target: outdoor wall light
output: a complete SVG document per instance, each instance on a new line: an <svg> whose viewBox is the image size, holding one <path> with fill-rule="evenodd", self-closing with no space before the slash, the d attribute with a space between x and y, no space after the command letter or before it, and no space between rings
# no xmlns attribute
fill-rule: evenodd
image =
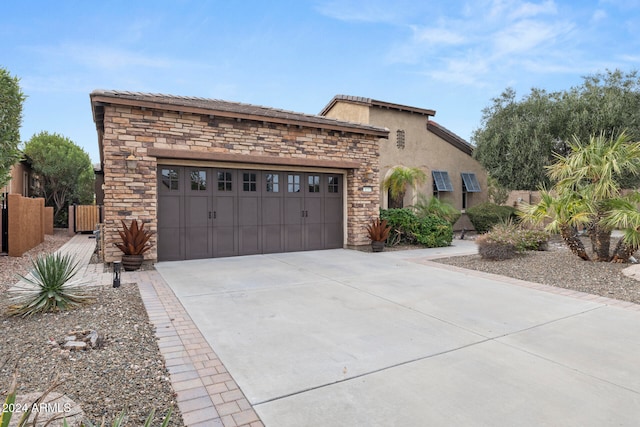
<svg viewBox="0 0 640 427"><path fill-rule="evenodd" d="M134 153L132 151L126 159L126 161L127 169L131 171L135 170L137 166L138 161L136 157L132 154Z"/></svg>
<svg viewBox="0 0 640 427"><path fill-rule="evenodd" d="M113 288L115 288L120 287L121 279L121 261L114 261L113 264Z"/></svg>
<svg viewBox="0 0 640 427"><path fill-rule="evenodd" d="M367 182L372 181L374 173L372 169L369 167L365 172L365 178Z"/></svg>

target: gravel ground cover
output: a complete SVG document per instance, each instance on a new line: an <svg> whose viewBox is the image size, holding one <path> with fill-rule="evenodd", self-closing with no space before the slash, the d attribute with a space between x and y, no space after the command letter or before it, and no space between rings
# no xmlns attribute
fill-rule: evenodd
<svg viewBox="0 0 640 427"><path fill-rule="evenodd" d="M166 369L136 284L123 284L120 288L94 287L92 293L96 302L71 311L38 315L27 318L7 316L6 289L15 284L15 273L25 273L30 265L30 258L40 253L54 251L69 239L60 231L21 258L0 257L0 289L5 297L0 299L0 320L4 337L0 343L0 396L3 401L15 370L18 374L18 395L44 391L57 378L63 382L56 390L80 405L88 421L99 424L104 416L108 425L124 409L128 415L128 426L141 426L151 410L156 409L154 425L160 425L165 414L172 407L171 426L182 426L183 422L175 400L175 395ZM73 352L63 348L64 339L71 331L96 330L103 339L102 346Z"/></svg>
<svg viewBox="0 0 640 427"><path fill-rule="evenodd" d="M569 289L640 304L640 281L623 275L622 270L630 265L601 262L589 262L583 261L569 251L559 238L553 238L550 242L548 251L528 251L510 260L498 261L483 260L479 255L453 257L434 260L436 262L505 276L532 282ZM584 237L583 242L590 255L591 242ZM617 239L612 239L612 248L617 243Z"/></svg>

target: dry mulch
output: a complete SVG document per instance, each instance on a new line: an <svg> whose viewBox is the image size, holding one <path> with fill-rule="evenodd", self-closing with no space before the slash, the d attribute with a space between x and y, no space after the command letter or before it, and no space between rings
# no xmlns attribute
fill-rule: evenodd
<svg viewBox="0 0 640 427"><path fill-rule="evenodd" d="M0 321L4 333L0 348L0 397L3 401L15 370L18 375L18 395L45 391L56 377L63 382L56 390L80 405L85 414L85 420L100 424L104 416L108 426L124 409L128 417L127 426L141 426L151 410L156 409L153 425L160 425L163 416L172 408L171 426L183 425L164 360L158 348L153 327L150 323L137 286L133 284L123 284L120 288L94 287L90 293L95 302L70 311L37 315L27 318L11 317L6 314L8 304L5 290L15 283L15 273L25 273L30 265L30 258L40 253L53 252L69 239L65 230L47 238L44 243L21 258L0 257L0 290L4 296L0 301ZM64 350L61 345L69 331L95 330L105 338L99 348L77 351Z"/></svg>
<svg viewBox="0 0 640 427"><path fill-rule="evenodd" d="M640 304L640 282L623 274L622 270L631 265L614 263L581 261L576 255L572 254L560 239L552 238L548 251L529 251L508 260L498 261L483 260L479 255L460 256L433 260L436 262L500 275L537 283L564 288ZM590 241L586 238L582 240L588 250L591 246ZM617 244L617 239L612 239L612 248Z"/></svg>

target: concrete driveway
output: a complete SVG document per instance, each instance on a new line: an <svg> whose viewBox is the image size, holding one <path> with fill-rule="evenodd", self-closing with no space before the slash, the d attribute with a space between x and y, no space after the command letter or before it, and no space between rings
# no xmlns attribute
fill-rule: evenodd
<svg viewBox="0 0 640 427"><path fill-rule="evenodd" d="M335 250L160 263L156 267L227 368L267 427L308 426L433 426L445 425L518 426L637 426L640 419L640 313L488 279L473 272L458 272L442 267L420 264L410 260L443 252L468 252L476 249L458 241L454 248L373 254L347 250Z"/></svg>

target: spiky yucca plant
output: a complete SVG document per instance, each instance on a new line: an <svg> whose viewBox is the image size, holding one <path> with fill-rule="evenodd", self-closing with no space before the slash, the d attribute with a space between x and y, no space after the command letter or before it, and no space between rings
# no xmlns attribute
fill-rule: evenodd
<svg viewBox="0 0 640 427"><path fill-rule="evenodd" d="M114 244L126 255L142 255L151 249L152 245L148 242L152 235L151 231L144 229L144 222L139 227L137 219L133 219L130 226L128 228L125 222L121 219L123 230L118 231L122 241L123 242Z"/></svg>
<svg viewBox="0 0 640 427"><path fill-rule="evenodd" d="M12 315L30 316L36 313L69 309L82 304L90 300L85 287L77 281L71 281L79 269L79 262L69 254L63 255L56 253L37 257L32 263L32 269L26 276L18 275L27 285L18 285L9 292L12 304L8 312Z"/></svg>

